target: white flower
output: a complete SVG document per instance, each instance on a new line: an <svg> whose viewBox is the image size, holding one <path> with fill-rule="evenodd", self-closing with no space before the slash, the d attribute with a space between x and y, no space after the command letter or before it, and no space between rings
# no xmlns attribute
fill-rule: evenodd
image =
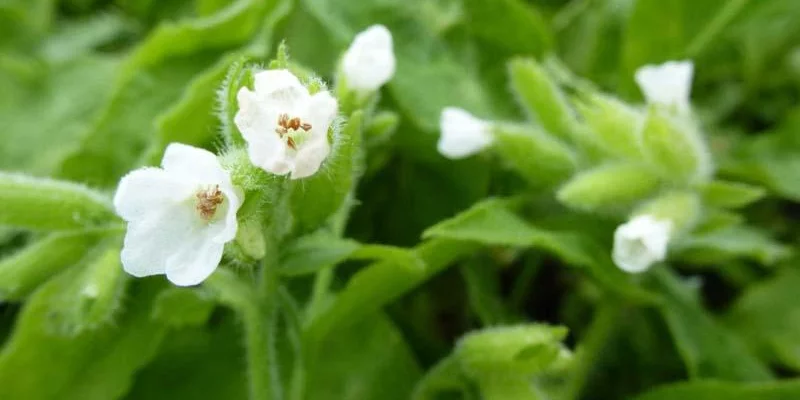
<svg viewBox="0 0 800 400"><path fill-rule="evenodd" d="M242 194L233 186L229 173L222 168L215 155L205 150L181 144L172 143L168 146L162 161L162 168L146 167L131 172L121 179L113 201L116 211L128 224L121 257L124 270L135 277L165 274L170 281L179 286L195 285L206 279L217 267L222 257L224 244L234 239L237 231L236 213L242 201Z"/></svg>
<svg viewBox="0 0 800 400"><path fill-rule="evenodd" d="M237 94L239 109L233 120L247 142L249 158L254 164L271 173L279 175L290 173L292 180L307 177L316 172L329 153L328 130L337 113L337 102L326 90L310 95L306 87L301 84L297 77L287 70L264 70L255 75L254 92L244 86Z"/></svg>
<svg viewBox="0 0 800 400"><path fill-rule="evenodd" d="M614 236L613 260L618 267L627 272L634 273L643 272L654 263L665 260L672 225L670 221L656 219L649 215L643 215L634 218L616 229Z"/></svg>
<svg viewBox="0 0 800 400"><path fill-rule="evenodd" d="M441 114L440 123L441 135L437 147L439 152L447 158L455 159L467 157L479 152L490 145L493 141L490 129L490 124L486 121L477 118L470 114L465 110L453 107L446 107Z"/></svg>
<svg viewBox="0 0 800 400"><path fill-rule="evenodd" d="M357 91L366 92L376 91L391 79L395 72L395 66L396 62L393 50L392 34L384 25L373 25L357 35L343 57L342 67L347 86Z"/></svg>
<svg viewBox="0 0 800 400"><path fill-rule="evenodd" d="M638 69L635 74L635 79L643 93L647 102L651 104L660 104L676 108L680 112L687 112L690 108L690 97L694 66L691 61L670 61L658 66L652 65L647 65Z"/></svg>

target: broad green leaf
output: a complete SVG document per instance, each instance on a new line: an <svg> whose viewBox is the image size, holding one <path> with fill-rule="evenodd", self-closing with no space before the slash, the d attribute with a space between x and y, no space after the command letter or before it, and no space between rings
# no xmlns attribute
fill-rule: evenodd
<svg viewBox="0 0 800 400"><path fill-rule="evenodd" d="M0 297L4 301L20 300L32 292L40 285L63 270L80 261L91 248L97 240L97 236L83 233L65 233L63 234L53 234L37 241L0 261Z"/></svg>
<svg viewBox="0 0 800 400"><path fill-rule="evenodd" d="M95 227L113 222L115 218L110 199L104 195L79 184L42 178L35 178L26 175L0 172L0 206L4 210L0 215L0 225L39 230L65 230Z"/></svg>
<svg viewBox="0 0 800 400"><path fill-rule="evenodd" d="M415 383L422 375L418 364L400 332L384 315L378 313L352 325L338 329L326 339L309 364L306 399L332 398L345 400L394 399L408 399Z"/></svg>
<svg viewBox="0 0 800 400"><path fill-rule="evenodd" d="M516 58L509 62L509 70L512 87L520 105L524 108L530 119L537 122L550 133L554 134L565 140L569 140L577 134L577 122L574 111L568 103L562 91L544 68L533 59Z"/></svg>
<svg viewBox="0 0 800 400"><path fill-rule="evenodd" d="M743 258L751 259L765 265L771 265L786 258L791 255L791 249L773 239L765 232L751 227L735 225L730 227L712 231L693 234L677 243L677 249L685 253L682 256L697 263L706 264L720 264L732 259Z"/></svg>
<svg viewBox="0 0 800 400"><path fill-rule="evenodd" d="M410 266L386 260L374 263L363 269L353 276L327 309L308 323L306 332L310 343L318 343L336 327L352 324L375 312L409 291L417 287L450 265L456 260L471 252L474 246L456 241L435 239L421 244L415 250L416 254L424 263L424 268L420 269L417 265Z"/></svg>
<svg viewBox="0 0 800 400"><path fill-rule="evenodd" d="M271 11L274 4L251 0L238 0L219 12L210 16L164 24L151 33L145 41L137 47L121 67L121 71L114 85L114 95L100 117L84 135L80 148L68 157L63 166L63 176L105 186L112 185L118 177L135 165L157 134L156 118L171 104L178 100L194 75L206 69L224 49L243 44L257 29L267 12ZM141 97L147 95L148 102L140 101Z"/></svg>
<svg viewBox="0 0 800 400"><path fill-rule="evenodd" d="M785 269L768 280L753 285L747 288L743 295L736 301L726 317L728 324L744 337L748 345L765 359L777 362L794 370L800 370L800 306L797 301L797 291L800 286L800 273L793 269Z"/></svg>
<svg viewBox="0 0 800 400"><path fill-rule="evenodd" d="M216 304L208 293L197 289L185 288L171 287L160 292L155 300L152 312L153 318L167 325L176 327L197 326L201 326L206 323Z"/></svg>
<svg viewBox="0 0 800 400"><path fill-rule="evenodd" d="M744 141L734 149L731 159L721 165L721 171L727 175L742 180L762 185L779 196L791 200L800 201L800 159L796 155L800 148L800 142L796 138L796 131L792 128L788 128L792 130L762 134Z"/></svg>
<svg viewBox="0 0 800 400"><path fill-rule="evenodd" d="M122 300L129 280L128 275L124 273L120 260L120 246L116 244L104 243L99 245L79 264L71 268L63 274L69 274L69 278L57 278L71 281L64 284L64 288L55 296L53 303L50 317L56 331L64 335L76 335L83 331L98 329L103 326L113 324L115 318L121 311Z"/></svg>
<svg viewBox="0 0 800 400"><path fill-rule="evenodd" d="M5 71L0 75L0 102L1 112L0 127L3 139L0 143L0 169L21 171L44 175L52 174L66 154L81 141L81 135L98 116L102 106L111 94L111 85L107 83L112 80L119 62L118 57L105 55L92 55L78 58L51 68L39 64L23 66L22 71L31 75L31 82L21 85Z"/></svg>
<svg viewBox="0 0 800 400"><path fill-rule="evenodd" d="M709 205L722 208L741 208L759 200L765 196L765 191L761 188L742 183L716 180L702 186L701 190L704 202Z"/></svg>
<svg viewBox="0 0 800 400"><path fill-rule="evenodd" d="M526 126L505 124L498 124L494 129L495 140L492 148L505 163L535 186L543 186L557 183L570 176L576 168L577 158L573 151L558 139L548 135L540 129Z"/></svg>
<svg viewBox="0 0 800 400"><path fill-rule="evenodd" d="M495 48L499 48L514 54L521 54L541 56L553 46L553 37L549 26L537 8L520 0L466 0L463 5L465 14L469 22L468 28L475 37L484 40ZM500 25L499 21L504 21Z"/></svg>
<svg viewBox="0 0 800 400"><path fill-rule="evenodd" d="M313 273L323 268L329 267L345 260L356 250L362 246L354 240L337 238L330 234L320 232L315 234L305 236L297 240L283 250L281 256L280 270L281 274L294 275Z"/></svg>
<svg viewBox="0 0 800 400"><path fill-rule="evenodd" d="M71 281L66 273L47 283L27 302L17 321L13 334L0 354L0 397L10 399L79 399L84 400L118 398L127 392L137 371L152 359L166 331L164 327L150 317L150 309L156 289L152 282L142 282L129 293L131 301L126 304L126 311L115 324L93 331L87 331L73 337L66 337L52 332L48 317L52 304ZM36 366L34 374L31 370L31 366Z"/></svg>
<svg viewBox="0 0 800 400"><path fill-rule="evenodd" d="M320 170L311 177L295 182L292 188L290 203L295 225L300 232L310 232L319 228L338 210L343 207L350 207L346 203L353 200L348 198L354 190L363 163L361 146L362 134L363 113L357 111L350 116L346 124L341 131L334 135L331 151Z"/></svg>
<svg viewBox="0 0 800 400"><path fill-rule="evenodd" d="M751 353L741 338L713 319L701 305L696 297L673 273L663 268L654 270L653 286L662 297L663 302L659 309L669 328L676 346L683 359L691 379L717 379L735 381L768 381L774 378L771 371Z"/></svg>
<svg viewBox="0 0 800 400"><path fill-rule="evenodd" d="M492 246L507 246L540 249L557 256L568 264L586 269L588 273L610 291L621 294L633 300L646 302L651 300L649 295L631 283L628 276L612 264L610 257L610 251L601 247L589 237L572 231L563 231L547 230L535 227L508 210L508 202L498 199L489 199L477 204L468 210L448 220L443 221L425 231L423 237L475 242Z"/></svg>
<svg viewBox="0 0 800 400"><path fill-rule="evenodd" d="M800 381L795 379L778 382L764 383L740 383L713 381L706 381L684 382L659 387L634 398L634 400L680 400L684 399L701 400L714 400L718 399L735 400L787 400L797 398L800 394Z"/></svg>
<svg viewBox="0 0 800 400"><path fill-rule="evenodd" d="M128 400L150 399L155 400L190 399L247 399L247 373L239 329L234 316L230 313L224 315L221 322L199 327L181 329L168 334L159 349L158 355L146 366L138 372L130 391L124 398Z"/></svg>
<svg viewBox="0 0 800 400"><path fill-rule="evenodd" d="M561 187L557 193L557 199L566 205L577 209L593 211L614 210L621 210L645 199L659 188L660 183L657 177L648 168L637 164L621 163L597 167L581 173L575 176Z"/></svg>

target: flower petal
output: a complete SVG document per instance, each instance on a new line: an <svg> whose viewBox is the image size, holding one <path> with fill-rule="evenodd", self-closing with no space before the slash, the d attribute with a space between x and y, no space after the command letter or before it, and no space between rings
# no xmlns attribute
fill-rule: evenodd
<svg viewBox="0 0 800 400"><path fill-rule="evenodd" d="M222 167L215 155L207 150L179 143L171 143L166 150L162 162L162 166L166 172L173 174L186 182L196 184L204 184L229 182L229 175Z"/></svg>
<svg viewBox="0 0 800 400"><path fill-rule="evenodd" d="M276 101L284 104L289 108L293 108L295 104L306 100L309 95L307 88L301 84L298 78L288 70L284 69L276 70L264 70L255 74L254 81L254 87L256 95L263 101Z"/></svg>
<svg viewBox="0 0 800 400"><path fill-rule="evenodd" d="M649 104L660 104L677 108L681 113L690 110L690 96L694 67L692 61L672 61L659 65L647 65L638 69L635 74L635 79Z"/></svg>
<svg viewBox="0 0 800 400"><path fill-rule="evenodd" d="M479 152L490 145L493 141L489 125L487 122L477 118L462 109L451 107L444 109L441 115L440 122L441 135L437 147L438 151L446 157L453 159L464 158Z"/></svg>
<svg viewBox="0 0 800 400"><path fill-rule="evenodd" d="M142 168L131 172L121 179L114 197L114 205L117 212L124 220L130 221L144 218L147 214L153 210L169 206L184 200L191 195L192 185L184 182L163 170L156 168Z"/></svg>
<svg viewBox="0 0 800 400"><path fill-rule="evenodd" d="M301 179L312 175L318 171L322 163L326 158L331 150L326 138L323 140L318 140L307 143L299 150L295 158L292 170L291 179Z"/></svg>
<svg viewBox="0 0 800 400"><path fill-rule="evenodd" d="M139 277L165 273L168 258L187 241L197 234L197 218L192 214L194 210L184 205L174 205L160 210L151 210L145 219L132 222L128 224L127 230L121 255L121 260L125 271L134 276Z"/></svg>
<svg viewBox="0 0 800 400"><path fill-rule="evenodd" d="M238 229L237 212L244 198L242 191L234 187L219 187L226 199L225 207L220 209L220 211L224 210L225 214L222 218L212 223L209 227L212 242L223 244L228 242L234 239Z"/></svg>
<svg viewBox="0 0 800 400"><path fill-rule="evenodd" d="M617 228L614 234L614 247L612 253L612 257L616 265L625 272L636 273L646 271L652 264L665 260L672 225L670 221L658 220L648 215L642 215L635 218Z"/></svg>
<svg viewBox="0 0 800 400"><path fill-rule="evenodd" d="M393 50L392 34L384 25L373 25L357 35L343 57L342 68L348 87L360 91L375 91L390 80L394 74L396 61Z"/></svg>
<svg viewBox="0 0 800 400"><path fill-rule="evenodd" d="M168 259L167 263L166 272L167 279L178 286L190 286L199 284L211 275L218 266L222 258L224 244L211 241L204 237L191 242L184 243L180 249Z"/></svg>

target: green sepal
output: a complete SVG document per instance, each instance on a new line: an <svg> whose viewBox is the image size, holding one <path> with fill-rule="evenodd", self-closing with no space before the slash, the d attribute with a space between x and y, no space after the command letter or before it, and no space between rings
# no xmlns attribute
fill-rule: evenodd
<svg viewBox="0 0 800 400"><path fill-rule="evenodd" d="M681 117L669 115L657 107L650 107L641 132L641 146L648 162L658 171L664 179L680 184L684 184L704 181L711 175L712 169L710 154L696 126L690 121Z"/></svg>
<svg viewBox="0 0 800 400"><path fill-rule="evenodd" d="M578 174L560 188L557 193L558 200L568 206L578 209L592 211L617 211L622 210L646 198L655 192L659 186L659 178L646 168L639 164L629 163L620 163L597 167Z"/></svg>
<svg viewBox="0 0 800 400"><path fill-rule="evenodd" d="M502 160L534 186L545 186L555 184L567 178L575 171L577 164L577 157L571 149L560 140L546 134L540 129L527 125L495 124L493 128L494 139L493 149Z"/></svg>

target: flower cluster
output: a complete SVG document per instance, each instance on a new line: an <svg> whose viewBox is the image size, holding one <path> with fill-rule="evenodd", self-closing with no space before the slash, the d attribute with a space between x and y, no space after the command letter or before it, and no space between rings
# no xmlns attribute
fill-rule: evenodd
<svg viewBox="0 0 800 400"><path fill-rule="evenodd" d="M136 277L164 274L173 283L180 286L197 285L211 275L221 261L225 245L237 236L237 213L246 195L232 180L231 173L221 165L216 155L206 150L172 142L166 149L160 168L146 167L130 172L121 179L114 198L114 205L118 213L128 224L121 257L124 270ZM329 131L338 112L338 101L326 89L312 94L296 75L285 68L255 72L253 88L241 87L237 94L238 110L233 121L246 143L249 162L273 175L288 175L294 180L309 177L318 171L330 152ZM342 68L350 88L361 93L377 90L393 76L395 65L390 32L384 26L374 26L358 35L344 56Z"/></svg>
<svg viewBox="0 0 800 400"><path fill-rule="evenodd" d="M671 220L645 214L636 216L616 229L612 254L613 261L622 270L633 273L645 271L652 265L665 259L670 239L675 230ZM648 105L662 109L682 122L688 120L691 108L690 96L694 67L692 61L672 61L659 65L646 65L636 71L634 78L642 92ZM490 121L482 120L459 108L447 107L441 112L440 125L441 134L437 146L438 152L446 158L457 159L471 156L483 151L493 145L497 139L494 132L496 124ZM642 129L642 125L637 123L636 129Z"/></svg>

